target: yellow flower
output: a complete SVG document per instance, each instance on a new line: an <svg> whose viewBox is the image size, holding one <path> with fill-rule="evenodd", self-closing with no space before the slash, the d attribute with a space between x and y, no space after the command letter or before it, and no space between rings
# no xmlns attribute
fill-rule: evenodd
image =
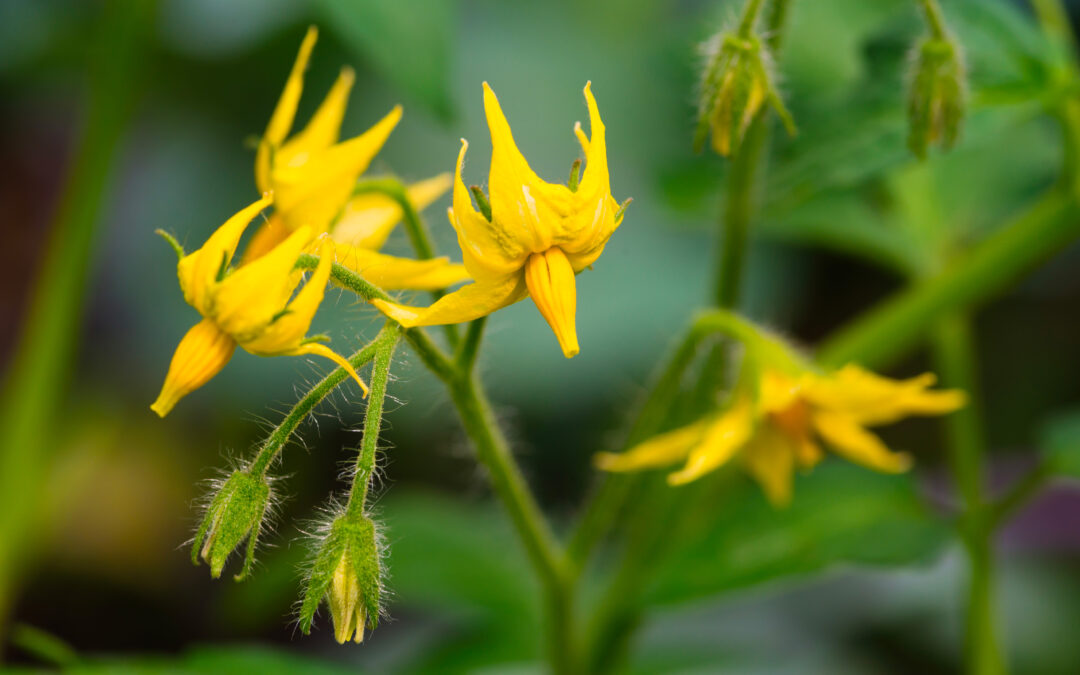
<svg viewBox="0 0 1080 675"><path fill-rule="evenodd" d="M595 262L622 219L621 209L610 194L604 127L588 83L584 90L590 116L591 140L576 124L574 130L586 156L586 169L578 184L571 180L572 187L544 182L531 169L514 142L509 125L491 88L484 82L484 102L493 148L489 179L490 205L481 202L481 212L474 207L461 175L467 144L464 140L458 157L450 221L456 230L465 266L475 281L423 309L377 300L373 304L406 327L464 322L484 316L530 295L554 332L567 358L579 353L575 324L576 295L575 275Z"/></svg>
<svg viewBox="0 0 1080 675"><path fill-rule="evenodd" d="M447 259L413 260L377 253L403 214L395 202L385 195L351 195L356 182L389 137L403 113L399 105L367 132L339 143L340 130L355 74L346 66L305 128L288 139L303 88L303 76L317 37L317 28L309 28L285 87L258 148L255 169L257 189L275 194L275 211L246 247L245 260L252 261L275 247L291 233L304 226L330 233L336 245L336 260L358 272L374 284L387 288L438 289L466 280L469 276L462 265L450 264ZM450 186L450 175L443 174L409 187L408 194L418 211L443 195Z"/></svg>
<svg viewBox="0 0 1080 675"><path fill-rule="evenodd" d="M791 502L793 468L811 468L823 457L820 441L846 459L881 472L896 473L906 471L912 462L909 455L891 451L868 427L890 424L910 415L944 415L965 405L965 393L955 390L930 390L936 377L929 373L907 380L894 380L877 375L852 364L827 374L787 369L764 368L756 384L756 394L738 389L728 410L651 439L622 454L601 454L596 457L599 468L611 471L628 471L665 466L685 459L684 467L668 476L669 484L678 485L690 482L738 457L744 469L760 483L769 500L779 507Z"/></svg>
<svg viewBox="0 0 1080 675"><path fill-rule="evenodd" d="M304 338L323 296L333 263L332 244L324 238L319 244L320 262L302 289L294 295L303 273L294 269L298 257L309 248L316 236L311 228L299 228L265 255L234 270L230 266L239 239L252 220L273 201L268 195L232 216L196 251L182 257L178 264L179 282L186 301L204 316L182 339L174 355L161 392L151 408L163 418L182 397L206 383L226 365L238 345L253 354L264 356L313 354L326 357L345 368L367 393L366 387L348 362L323 344Z"/></svg>

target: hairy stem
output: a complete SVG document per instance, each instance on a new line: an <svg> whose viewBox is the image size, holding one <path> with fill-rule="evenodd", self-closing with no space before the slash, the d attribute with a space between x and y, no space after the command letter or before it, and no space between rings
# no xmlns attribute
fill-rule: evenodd
<svg viewBox="0 0 1080 675"><path fill-rule="evenodd" d="M256 457L247 468L250 474L264 476L300 424L320 402L350 376L344 368L338 367L310 389L293 407L278 426L273 430L261 447ZM359 369L376 355L377 339L350 356L348 360L354 369Z"/></svg>
<svg viewBox="0 0 1080 675"><path fill-rule="evenodd" d="M938 0L919 0L919 3L922 8L926 21L927 25L930 30L933 37L942 40L947 37L947 29Z"/></svg>
<svg viewBox="0 0 1080 675"><path fill-rule="evenodd" d="M371 477L375 470L377 446L381 430L383 410L392 358L401 334L401 328L396 322L388 320L374 342L375 348L370 387L371 389L365 414L362 440L356 463L356 469L346 508L349 513L356 516L362 516L369 491Z"/></svg>

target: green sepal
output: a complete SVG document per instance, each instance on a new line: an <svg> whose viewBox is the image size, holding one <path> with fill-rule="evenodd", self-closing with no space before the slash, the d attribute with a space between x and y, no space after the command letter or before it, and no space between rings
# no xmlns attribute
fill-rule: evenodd
<svg viewBox="0 0 1080 675"><path fill-rule="evenodd" d="M580 158L573 161L571 168L568 182L568 186L571 192L576 192L579 186L582 163Z"/></svg>
<svg viewBox="0 0 1080 675"><path fill-rule="evenodd" d="M908 147L919 159L925 159L930 145L936 142L944 149L952 148L958 138L966 107L966 73L960 48L952 39L925 38L915 47L909 86L907 111L909 124Z"/></svg>
<svg viewBox="0 0 1080 675"><path fill-rule="evenodd" d="M382 578L381 559L375 525L369 518L343 513L331 523L327 534L316 552L309 568L298 621L301 632L309 635L316 611L332 590L333 578L343 558L357 580L360 591L359 602L363 604L367 628L374 629L378 623L382 590Z"/></svg>
<svg viewBox="0 0 1080 675"><path fill-rule="evenodd" d="M241 581L249 573L254 560L254 551L269 502L270 490L264 479L242 471L235 471L226 481L214 497L198 530L192 545L192 560L197 566L200 557L210 566L212 578L219 578L229 555L247 538L248 544L242 569L234 578Z"/></svg>
<svg viewBox="0 0 1080 675"><path fill-rule="evenodd" d="M479 210L486 219L490 222L492 221L492 212L490 203L486 196L478 185L471 185L470 189L476 201Z"/></svg>
<svg viewBox="0 0 1080 675"><path fill-rule="evenodd" d="M173 249L177 256L179 262L186 254L182 246L172 234L158 227L155 231L155 233L163 238Z"/></svg>

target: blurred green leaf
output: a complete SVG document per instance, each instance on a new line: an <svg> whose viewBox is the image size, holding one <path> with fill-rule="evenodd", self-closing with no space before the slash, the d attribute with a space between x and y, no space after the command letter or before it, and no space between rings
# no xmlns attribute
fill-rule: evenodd
<svg viewBox="0 0 1080 675"><path fill-rule="evenodd" d="M299 655L280 649L252 646L207 646L194 648L173 658L155 656L102 658L67 667L64 672L74 675L217 675L223 673L270 675L343 675L347 673L355 674L363 671L352 665L348 667L338 666L330 662ZM11 672L36 672L29 669Z"/></svg>
<svg viewBox="0 0 1080 675"><path fill-rule="evenodd" d="M655 605L684 602L798 575L805 575L839 564L903 566L932 560L949 535L945 524L931 516L919 500L910 476L886 476L840 462L829 462L797 482L794 501L787 509L775 510L748 481L729 499L720 494L704 510L711 515L695 528L699 534L665 562L645 600Z"/></svg>
<svg viewBox="0 0 1080 675"><path fill-rule="evenodd" d="M355 48L388 79L427 106L442 120L448 119L454 115L448 83L451 59L451 33L455 26L453 0L397 0L393 2L380 2L376 0L317 0L316 4L327 17L328 27L339 34L345 43Z"/></svg>
<svg viewBox="0 0 1080 675"><path fill-rule="evenodd" d="M1045 426L1042 432L1042 447L1046 457L1049 471L1054 474L1064 475L1075 478L1080 478L1080 410L1060 415L1052 419Z"/></svg>

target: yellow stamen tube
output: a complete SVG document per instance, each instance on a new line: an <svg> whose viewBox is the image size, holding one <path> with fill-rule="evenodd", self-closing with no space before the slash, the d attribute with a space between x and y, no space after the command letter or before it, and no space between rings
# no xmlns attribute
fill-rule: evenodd
<svg viewBox="0 0 1080 675"><path fill-rule="evenodd" d="M576 331L575 317L576 311L576 292L574 271L565 253L557 245L542 253L533 253L528 259L525 266L525 281L534 302L555 334L566 357L571 358L580 352Z"/></svg>
<svg viewBox="0 0 1080 675"><path fill-rule="evenodd" d="M161 417L165 417L178 401L192 391L202 386L223 369L230 359L236 348L237 344L234 339L224 332L211 319L204 319L188 331L178 346L171 362L164 384L157 400L151 405L151 409Z"/></svg>

